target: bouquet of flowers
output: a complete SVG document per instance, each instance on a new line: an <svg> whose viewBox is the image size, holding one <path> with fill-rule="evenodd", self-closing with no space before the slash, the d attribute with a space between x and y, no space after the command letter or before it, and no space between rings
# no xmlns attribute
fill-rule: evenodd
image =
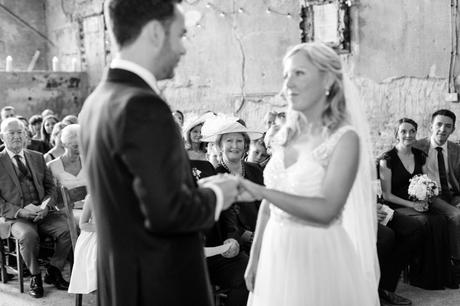
<svg viewBox="0 0 460 306"><path fill-rule="evenodd" d="M415 200L416 204L414 207L415 210L423 212L428 210L431 199L439 194L439 188L436 182L428 177L425 173L421 175L416 175L410 179L410 184L408 189L408 193L411 198Z"/></svg>

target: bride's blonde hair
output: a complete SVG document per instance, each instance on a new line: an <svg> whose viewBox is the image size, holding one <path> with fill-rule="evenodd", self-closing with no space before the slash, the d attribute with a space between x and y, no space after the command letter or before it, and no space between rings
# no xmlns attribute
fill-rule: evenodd
<svg viewBox="0 0 460 306"><path fill-rule="evenodd" d="M334 50L323 43L315 42L309 42L296 45L287 52L283 59L283 64L285 64L286 60L299 52L306 57L308 61L321 71L328 73L332 78L332 84L329 88L325 89L326 100L324 109L321 118L325 133L329 134L335 130L348 116L347 115L342 76L342 66L340 58ZM297 138L300 134L308 125L307 118L300 112L289 109L286 123L280 131L281 137L281 145L287 146L291 142Z"/></svg>

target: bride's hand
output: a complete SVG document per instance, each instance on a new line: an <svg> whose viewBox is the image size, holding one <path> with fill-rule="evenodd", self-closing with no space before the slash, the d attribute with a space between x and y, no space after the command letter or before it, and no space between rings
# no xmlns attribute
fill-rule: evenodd
<svg viewBox="0 0 460 306"><path fill-rule="evenodd" d="M239 184L238 186L239 194L237 198L237 201L246 202L258 200L260 200L263 198L262 193L263 195L263 190L265 187L254 183L241 177L238 178Z"/></svg>

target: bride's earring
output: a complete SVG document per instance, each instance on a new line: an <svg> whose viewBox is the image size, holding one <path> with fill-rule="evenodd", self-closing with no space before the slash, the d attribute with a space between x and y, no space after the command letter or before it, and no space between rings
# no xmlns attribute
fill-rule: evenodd
<svg viewBox="0 0 460 306"><path fill-rule="evenodd" d="M330 95L330 92L328 88L326 88L325 91L325 95L326 97Z"/></svg>

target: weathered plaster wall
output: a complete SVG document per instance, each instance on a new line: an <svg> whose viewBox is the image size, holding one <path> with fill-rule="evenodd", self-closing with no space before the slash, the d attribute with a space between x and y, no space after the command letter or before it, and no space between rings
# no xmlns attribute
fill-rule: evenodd
<svg viewBox="0 0 460 306"><path fill-rule="evenodd" d="M412 76L421 77L432 76L447 77L448 73L450 52L450 0L388 0L384 1L366 0L360 0L357 6L359 12L358 37L354 36L358 45L358 55L356 59L356 73L378 81L397 76Z"/></svg>
<svg viewBox="0 0 460 306"><path fill-rule="evenodd" d="M26 70L34 55L36 50L39 50L41 54L36 63L35 70L46 70L48 66L47 60L48 42L31 29L27 27L10 14L6 12L3 6L16 15L42 34L46 34L45 9L44 0L0 0L0 71L5 69L5 60L8 55L13 56L13 66L14 70Z"/></svg>
<svg viewBox="0 0 460 306"><path fill-rule="evenodd" d="M172 107L188 112L202 112L208 110L219 112L234 113L245 120L253 128L262 128L262 117L272 106L269 102L281 88L282 78L281 59L287 48L300 41L299 16L299 1L295 0L240 1L216 0L213 1L195 1L194 5L184 4L185 12L196 11L201 13L200 27L193 26L189 28L186 41L187 53L180 62L174 79L166 84L165 94ZM280 13L292 13L292 18L274 13L268 14L266 11L268 7ZM217 10L206 7L207 2L226 13L225 17L220 16ZM238 12L241 7L244 12Z"/></svg>
<svg viewBox="0 0 460 306"><path fill-rule="evenodd" d="M288 46L298 43L300 39L298 14L301 0L260 0L254 1L232 0L184 0L183 5L185 12L196 11L200 13L199 24L189 27L186 41L187 53L180 62L174 80L161 83L165 95L172 107L185 111L198 113L207 110L222 112L232 112L241 117L253 128L262 128L262 116L271 108L279 109L279 99L273 98L280 89L282 82L281 59ZM412 117L420 124L419 136L428 135L430 115L436 109L441 107L450 108L460 116L459 104L445 102L450 51L450 0L390 0L384 1L358 0L352 11L352 54L346 57L347 66L362 92L373 131L377 153L392 144L394 122L402 116ZM61 59L62 66L67 68L73 57L80 58L79 65L83 71L88 71L90 88L97 84L107 61L104 29L101 15L102 9L102 0L81 0L65 1L63 6L58 5L59 0L46 0L47 32L60 47L49 52L49 58L57 54ZM289 19L284 15L266 13L267 7L282 13L291 13L293 17ZM453 139L460 140L460 132L455 132ZM223 17L219 16L221 11L227 14Z"/></svg>
<svg viewBox="0 0 460 306"><path fill-rule="evenodd" d="M460 104L445 101L445 95L448 91L448 75L450 51L450 1L444 0L428 1L406 0L408 1L393 0L383 1L361 0L354 10L359 18L353 22L353 53L347 59L349 67L353 73L364 99L372 128L376 154L380 153L394 144L394 134L395 122L402 117L413 118L419 125L418 137L428 137L431 114L440 107L452 110L460 117ZM457 130L452 136L452 140L460 140L460 134Z"/></svg>
<svg viewBox="0 0 460 306"><path fill-rule="evenodd" d="M44 72L0 72L0 103L0 108L9 105L14 106L17 114L29 117L34 114L41 113L44 109L49 108L53 110L61 117L70 114L78 114L85 99L88 93L88 83L86 73Z"/></svg>
<svg viewBox="0 0 460 306"><path fill-rule="evenodd" d="M281 59L287 47L299 41L299 0L260 0L254 1L232 0L210 0L208 1L183 1L184 12L195 11L201 12L200 27L193 25L189 27L186 41L187 55L183 57L173 80L162 84L165 89L165 95L173 108L177 108L189 112L200 112L206 110L225 112L233 112L241 105L238 115L255 125L261 126L261 119L266 111L271 108L266 102L279 91L281 82ZM99 81L106 63L106 38L102 16L103 0L88 1L82 0L65 1L62 6L59 0L46 0L47 33L59 47L51 50L49 54L49 61L54 56L59 56L62 70L69 71L73 57L78 59L78 68L88 73L90 88L96 86ZM275 13L267 14L266 10L268 6L281 13L292 13L293 19ZM207 2L228 15L224 19L215 9L206 7ZM243 12L239 14L238 9L243 7ZM246 102L240 105L243 96Z"/></svg>
<svg viewBox="0 0 460 306"><path fill-rule="evenodd" d="M89 83L91 88L95 87L100 80L106 63L105 58L105 46L106 42L103 17L103 0L73 0L69 1L53 0L45 0L47 33L50 38L56 42L57 48L52 48L49 53L49 61L55 56L59 58L60 70L65 71L74 71L73 60L76 64L76 71L85 71L88 73Z"/></svg>
<svg viewBox="0 0 460 306"><path fill-rule="evenodd" d="M447 81L442 78L428 78L406 77L407 76L386 80L378 83L366 78L357 78L356 80L363 96L363 100L367 107L367 111L374 141L374 153L379 154L388 149L395 144L395 133L396 122L403 117L408 117L413 119L419 124L418 135L419 138L430 136L430 125L431 115L436 109L446 108L451 110L458 116L460 113L460 105L444 101L444 95L447 90ZM458 130L451 136L451 140L457 141L460 140Z"/></svg>

